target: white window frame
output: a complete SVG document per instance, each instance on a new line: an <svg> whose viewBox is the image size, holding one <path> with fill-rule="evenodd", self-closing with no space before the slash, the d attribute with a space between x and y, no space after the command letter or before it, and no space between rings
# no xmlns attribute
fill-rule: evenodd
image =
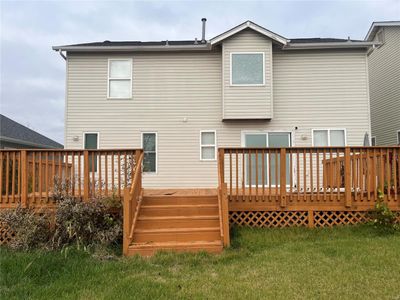
<svg viewBox="0 0 400 300"><path fill-rule="evenodd" d="M265 52L230 52L230 86L236 86L240 87L251 86L265 86ZM263 77L263 83L261 84L234 84L232 81L232 76L233 72L232 65L232 56L236 54L262 54L263 60L263 73L262 71Z"/></svg>
<svg viewBox="0 0 400 300"><path fill-rule="evenodd" d="M216 130L201 130L200 133L200 137L199 141L200 147L200 160L203 161L216 161L217 157L217 135ZM202 148L204 148L205 147L214 147L214 158L212 159L203 159L202 156ZM214 133L214 144L202 144L202 134L205 133Z"/></svg>
<svg viewBox="0 0 400 300"><path fill-rule="evenodd" d="M100 132L90 131L86 131L88 132L83 132L83 145L82 149L85 150L94 150L92 149L87 149L85 148L86 138L86 134L96 134L97 136L97 150L101 149L100 148ZM99 155L97 155L97 166L100 166L99 165ZM97 169L94 173L97 174L99 169L98 167L95 169ZM90 172L92 173L94 172Z"/></svg>
<svg viewBox="0 0 400 300"><path fill-rule="evenodd" d="M376 146L376 136L372 136L371 139L371 146ZM372 142L374 139L374 143Z"/></svg>
<svg viewBox="0 0 400 300"><path fill-rule="evenodd" d="M347 146L347 132L346 128L316 128L311 130L312 132L311 131L312 143L313 148L314 146L314 131L322 131L324 130L328 132L328 145L325 147L331 147L330 136L330 131L333 130L340 130L344 131L344 146L331 146L334 147L343 147ZM320 146L323 147L325 146Z"/></svg>
<svg viewBox="0 0 400 300"><path fill-rule="evenodd" d="M242 131L241 132L241 145L242 147L246 147L246 145L245 138L247 134L261 135L265 135L266 137L266 147L269 148L269 134L272 133L286 133L290 135L289 140L290 147L294 147L294 141L295 143L294 135L294 131L286 130L244 130ZM250 183L246 183L246 179L248 175L247 172L248 167L247 162L247 158L245 161L245 187L250 187ZM293 182L295 182L295 169L293 166L293 168L290 172L290 176L292 177ZM265 177L266 181L265 186L269 186L269 181L270 179L268 175ZM266 166L266 170L267 168L268 170L269 166L268 158L265 162ZM256 184L251 184L251 187L255 187L258 185ZM290 183L286 183L286 187L290 187ZM271 187L281 186L279 185L275 185L271 184ZM257 186L260 187L260 185Z"/></svg>
<svg viewBox="0 0 400 300"><path fill-rule="evenodd" d="M154 131L144 131L142 132L141 133L141 147L143 150L144 152L143 143L143 135L146 134L155 134L155 163L155 171L153 172L143 172L143 174L152 175L157 175L158 173L158 132Z"/></svg>
<svg viewBox="0 0 400 300"><path fill-rule="evenodd" d="M107 79L107 99L114 100L132 99L132 82L133 82L132 78L133 78L132 74L133 62L132 58L109 58L108 60ZM128 78L114 78L110 77L110 70L111 62L114 61L129 61L130 63L130 77ZM125 81L129 80L130 82L129 96L127 97L111 97L110 94L110 84L111 80L121 80Z"/></svg>

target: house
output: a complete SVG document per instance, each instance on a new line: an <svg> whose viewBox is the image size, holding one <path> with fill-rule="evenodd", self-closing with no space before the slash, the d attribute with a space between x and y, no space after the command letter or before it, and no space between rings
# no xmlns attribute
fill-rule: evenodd
<svg viewBox="0 0 400 300"><path fill-rule="evenodd" d="M64 146L27 127L20 124L5 116L0 113L0 149L40 149L62 149Z"/></svg>
<svg viewBox="0 0 400 300"><path fill-rule="evenodd" d="M373 22L366 36L365 40L371 42L376 42L380 44L368 56L368 63L370 87L371 117L371 127L373 144L380 145L393 145L400 144L400 21L390 21L386 22Z"/></svg>
<svg viewBox="0 0 400 300"><path fill-rule="evenodd" d="M145 153L143 183L145 187L217 187L217 147L254 147L323 146L363 146L365 132L370 134L370 118L367 53L381 42L330 38L286 38L250 21L245 22L209 40L205 39L206 20L203 20L202 38L193 40L146 42L134 41L107 41L52 47L66 59L66 94L65 145L67 149L143 148Z"/></svg>

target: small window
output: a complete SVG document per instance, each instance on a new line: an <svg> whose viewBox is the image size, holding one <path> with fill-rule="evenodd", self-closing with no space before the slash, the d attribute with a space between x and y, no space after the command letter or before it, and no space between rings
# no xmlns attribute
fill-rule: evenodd
<svg viewBox="0 0 400 300"><path fill-rule="evenodd" d="M98 134L96 133L85 133L84 136L84 149L98 149ZM97 172L97 157L96 153L91 153L93 154L89 154L89 172Z"/></svg>
<svg viewBox="0 0 400 300"><path fill-rule="evenodd" d="M202 131L201 134L201 142L200 146L201 154L201 160L215 160L216 158L216 132L214 131Z"/></svg>
<svg viewBox="0 0 400 300"><path fill-rule="evenodd" d="M344 147L346 144L346 137L345 130L343 129L319 129L317 130L313 130L313 146L329 146Z"/></svg>
<svg viewBox="0 0 400 300"><path fill-rule="evenodd" d="M108 77L108 97L111 98L122 99L127 98L131 98L132 90L132 59L113 59L109 60Z"/></svg>
<svg viewBox="0 0 400 300"><path fill-rule="evenodd" d="M371 146L376 146L376 137L374 136L372 137L371 138Z"/></svg>
<svg viewBox="0 0 400 300"><path fill-rule="evenodd" d="M143 168L143 172L150 173L156 173L157 171L157 134L153 132L145 132L147 133L142 133L142 146L144 153Z"/></svg>
<svg viewBox="0 0 400 300"><path fill-rule="evenodd" d="M264 85L264 53L231 53L231 85Z"/></svg>
<svg viewBox="0 0 400 300"><path fill-rule="evenodd" d="M397 144L400 145L400 130L398 130L397 133Z"/></svg>

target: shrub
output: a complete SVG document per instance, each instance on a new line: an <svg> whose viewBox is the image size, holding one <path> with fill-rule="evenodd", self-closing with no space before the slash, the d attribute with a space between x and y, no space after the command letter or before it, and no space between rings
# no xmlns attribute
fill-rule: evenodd
<svg viewBox="0 0 400 300"><path fill-rule="evenodd" d="M5 210L0 212L0 223L5 223L10 227L14 234L14 237L6 244L11 248L17 250L30 250L30 249L47 247L48 243L51 238L50 219L46 213L40 213L28 208L16 207L18 208Z"/></svg>
<svg viewBox="0 0 400 300"><path fill-rule="evenodd" d="M376 203L373 209L368 212L368 216L370 220L370 224L371 224L376 228L381 230L390 232L396 230L398 226L396 224L396 215L390 209L384 201L383 202L384 195L382 191L378 189L378 198Z"/></svg>
<svg viewBox="0 0 400 300"><path fill-rule="evenodd" d="M82 202L76 199L68 198L59 202L55 217L56 229L53 239L53 248L63 248L67 246L75 244L78 248L86 248L97 245L107 246L116 241L122 236L122 223L120 219L112 216L108 211L106 206L100 201L93 200L89 202Z"/></svg>

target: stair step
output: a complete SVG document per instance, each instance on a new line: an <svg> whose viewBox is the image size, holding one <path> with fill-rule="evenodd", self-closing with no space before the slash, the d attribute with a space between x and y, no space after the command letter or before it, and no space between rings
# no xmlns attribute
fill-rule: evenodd
<svg viewBox="0 0 400 300"><path fill-rule="evenodd" d="M155 242L183 242L206 241L213 241L221 239L219 227L205 227L201 228L172 228L150 229L136 229L133 238L134 243Z"/></svg>
<svg viewBox="0 0 400 300"><path fill-rule="evenodd" d="M132 255L139 254L145 256L149 256L154 254L155 252L160 251L188 252L196 252L205 251L211 253L221 253L223 248L221 240L217 240L213 241L205 241L183 242L169 242L147 243L136 243L129 246L128 251L128 255Z"/></svg>
<svg viewBox="0 0 400 300"><path fill-rule="evenodd" d="M207 196L195 195L191 196L183 195L176 196L170 195L158 195L156 196L145 196L143 200L143 205L173 205L196 204L217 204L218 200L217 196Z"/></svg>
<svg viewBox="0 0 400 300"><path fill-rule="evenodd" d="M219 212L217 204L206 204L192 205L194 204L188 205L143 205L142 203L140 214L140 216L192 216L197 215L195 216L204 215L218 215Z"/></svg>
<svg viewBox="0 0 400 300"><path fill-rule="evenodd" d="M156 217L149 217L143 216L139 217L136 227L138 229L150 229L173 228L183 228L206 227L215 227L219 226L219 215L205 215L203 216L178 216Z"/></svg>

